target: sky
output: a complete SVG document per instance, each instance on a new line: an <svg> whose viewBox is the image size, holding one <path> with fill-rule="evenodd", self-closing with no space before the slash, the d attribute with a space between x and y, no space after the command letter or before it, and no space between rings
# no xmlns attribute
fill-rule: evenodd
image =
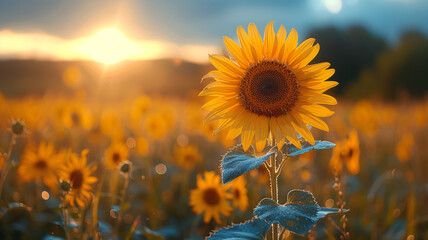
<svg viewBox="0 0 428 240"><path fill-rule="evenodd" d="M116 45L115 54L121 55L121 59L150 59L168 57L200 62L207 61L207 53L221 53L223 35L236 39L236 28L240 25L246 26L253 21L262 33L267 22L274 20L276 30L282 24L288 29L295 28L299 34L305 36L311 29L332 26L344 29L353 25L362 25L375 35L385 38L391 44L396 43L404 31L417 30L428 35L428 0L264 0L115 0L75 0L71 1L59 0L39 0L35 1L21 0L0 0L0 58L71 59L109 58L102 55L104 45L112 52L110 44ZM99 36L99 32L106 29L113 29L110 34ZM109 44L107 39L117 39ZM97 40L92 39L98 34Z"/></svg>

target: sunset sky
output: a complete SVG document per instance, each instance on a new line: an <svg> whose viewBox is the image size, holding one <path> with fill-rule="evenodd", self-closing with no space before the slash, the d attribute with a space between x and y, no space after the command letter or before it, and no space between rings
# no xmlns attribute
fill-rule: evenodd
<svg viewBox="0 0 428 240"><path fill-rule="evenodd" d="M100 0L85 1L81 0L65 1L42 0L36 1L17 0L11 1L0 0L0 58L5 59L13 58L26 59L92 59L105 59L104 63L113 63L117 60L132 59L180 58L196 62L206 62L208 53L220 53L222 49L222 36L226 35L236 39L236 27L253 22L260 26L264 26L271 20L276 21L276 30L281 23L288 29L295 28L299 33L304 35L313 28L328 26L343 28L353 25L363 25L374 34L385 38L393 45L402 33L409 30L418 30L428 35L428 0L283 0L267 1L245 0L199 0L195 1L185 0L176 1L158 0L128 0L122 1ZM105 52L104 47L111 50Z"/></svg>

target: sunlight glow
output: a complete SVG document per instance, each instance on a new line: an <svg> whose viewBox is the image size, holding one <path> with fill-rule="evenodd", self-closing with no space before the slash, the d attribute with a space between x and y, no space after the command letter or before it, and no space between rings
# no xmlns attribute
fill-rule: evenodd
<svg viewBox="0 0 428 240"><path fill-rule="evenodd" d="M324 0L324 4L328 10L332 13L336 13L335 14L340 12L342 8L342 0Z"/></svg>
<svg viewBox="0 0 428 240"><path fill-rule="evenodd" d="M121 61L128 57L138 54L142 50L140 50L139 46L127 39L125 37L121 32L116 29L105 29L96 34L95 36L87 40L82 46L81 52L85 54L90 57L94 60L106 64L113 64Z"/></svg>

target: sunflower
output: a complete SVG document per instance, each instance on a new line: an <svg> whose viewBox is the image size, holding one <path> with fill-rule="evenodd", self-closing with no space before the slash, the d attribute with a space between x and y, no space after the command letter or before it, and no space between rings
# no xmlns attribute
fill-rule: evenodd
<svg viewBox="0 0 428 240"><path fill-rule="evenodd" d="M5 165L5 161L7 154L0 151L0 170L2 170Z"/></svg>
<svg viewBox="0 0 428 240"><path fill-rule="evenodd" d="M413 134L409 133L407 133L403 135L401 139L397 145L395 149L395 152L397 157L400 162L406 162L410 160L411 154L412 149L414 144L414 139Z"/></svg>
<svg viewBox="0 0 428 240"><path fill-rule="evenodd" d="M106 162L107 167L114 170L119 168L119 167L123 161L127 160L127 159L129 155L128 147L123 143L119 142L115 142L106 150L104 155Z"/></svg>
<svg viewBox="0 0 428 240"><path fill-rule="evenodd" d="M27 147L22 157L19 162L18 172L20 179L24 182L29 182L37 180L41 180L46 186L50 187L54 187L57 181L57 176L56 174L59 166L60 158L55 152L53 144L43 142L40 143L38 148L31 146Z"/></svg>
<svg viewBox="0 0 428 240"><path fill-rule="evenodd" d="M169 129L168 130L169 125L168 122L162 114L157 113L149 115L146 119L145 118L144 127L151 139L159 141L164 139L165 138L167 134Z"/></svg>
<svg viewBox="0 0 428 240"><path fill-rule="evenodd" d="M81 152L81 156L74 154L71 157L68 162L64 164L61 170L60 175L61 179L71 183L71 190L65 197L66 203L74 207L76 202L80 207L83 207L90 201L92 188L90 185L96 182L97 178L91 175L96 169L96 167L87 167L87 160L86 155L90 152L86 149Z"/></svg>
<svg viewBox="0 0 428 240"><path fill-rule="evenodd" d="M179 147L175 147L174 152L175 159L178 165L179 166L184 169L189 170L193 170L198 163L201 162L202 158L201 155L198 150L197 146L192 145L188 145L188 146Z"/></svg>
<svg viewBox="0 0 428 240"><path fill-rule="evenodd" d="M315 39L311 38L306 40L297 46L298 34L293 28L287 38L285 29L282 25L275 34L272 21L266 27L263 41L254 24L249 24L248 35L240 25L237 30L240 46L228 37L224 37L225 44L234 59L230 59L219 55L210 55L209 60L216 69L208 73L203 78L212 78L216 80L207 85L199 95L209 97L209 101L202 107L210 112L205 119L207 122L218 120L218 130L228 129L228 138L235 138L241 134L241 140L245 151L253 142L258 151L262 151L266 144L266 140L270 131L280 146L284 143L286 139L301 149L296 131L313 145L315 141L309 129L307 124L328 132L328 125L318 117L329 117L334 113L320 104L337 105L336 99L323 93L327 90L337 85L335 81L325 81L334 74L334 69L326 69L331 65L327 63L308 65L319 52L319 44L314 45Z"/></svg>
<svg viewBox="0 0 428 240"><path fill-rule="evenodd" d="M242 176L229 183L231 184L230 189L233 197L232 198L232 202L233 206L238 208L243 212L247 209L249 204L248 201L247 190L245 186L246 185L246 181L244 177Z"/></svg>
<svg viewBox="0 0 428 240"><path fill-rule="evenodd" d="M91 129L93 124L92 120L92 116L90 111L87 107L82 104L76 102L73 102L69 103L64 106L60 106L59 113L61 116L63 124L68 128L81 128L87 130Z"/></svg>
<svg viewBox="0 0 428 240"><path fill-rule="evenodd" d="M144 137L138 137L136 141L136 145L135 149L138 155L139 154L141 156L147 156L149 152L150 148L149 143Z"/></svg>
<svg viewBox="0 0 428 240"><path fill-rule="evenodd" d="M233 197L231 193L227 192L228 187L223 185L220 180L220 176L217 175L212 171L204 173L204 180L200 174L198 174L197 179L197 189L191 190L190 197L190 204L193 208L193 211L198 214L204 213L204 222L207 223L213 218L215 219L217 223L221 223L220 214L225 216L229 216L232 209L227 200Z"/></svg>
<svg viewBox="0 0 428 240"><path fill-rule="evenodd" d="M333 149L333 153L332 157L330 161L330 167L335 168L337 172L340 172L345 164L350 174L355 175L359 172L360 168L359 158L360 156L359 141L357 132L355 130L351 130L349 134L349 138L342 141L336 143L336 147Z"/></svg>
<svg viewBox="0 0 428 240"><path fill-rule="evenodd" d="M143 115L144 116L147 113L150 108L151 101L149 97L144 95L142 95L134 101L131 111L131 116L132 120L137 121L139 121Z"/></svg>

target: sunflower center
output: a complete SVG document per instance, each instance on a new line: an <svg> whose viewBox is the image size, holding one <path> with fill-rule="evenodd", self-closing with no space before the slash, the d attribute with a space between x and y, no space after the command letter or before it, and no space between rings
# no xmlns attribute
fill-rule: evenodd
<svg viewBox="0 0 428 240"><path fill-rule="evenodd" d="M34 163L34 167L39 170L45 170L47 168L47 164L45 160L46 159L38 159L37 162Z"/></svg>
<svg viewBox="0 0 428 240"><path fill-rule="evenodd" d="M70 181L72 184L72 188L74 189L78 189L82 186L83 182L83 173L79 170L75 170L71 172L70 177Z"/></svg>
<svg viewBox="0 0 428 240"><path fill-rule="evenodd" d="M203 198L204 202L208 204L209 205L217 205L220 201L220 196L218 192L215 188L207 188L203 193Z"/></svg>
<svg viewBox="0 0 428 240"><path fill-rule="evenodd" d="M271 117L276 117L287 114L295 104L300 93L296 75L293 72L287 65L274 61L263 61L252 66L248 69L241 82L240 89L240 98L243 105L246 109L256 114Z"/></svg>
<svg viewBox="0 0 428 240"><path fill-rule="evenodd" d="M184 158L186 162L192 163L193 161L194 163L194 159L193 155L187 154L186 154Z"/></svg>
<svg viewBox="0 0 428 240"><path fill-rule="evenodd" d="M240 193L239 189L235 189L233 192L235 199L240 199Z"/></svg>
<svg viewBox="0 0 428 240"><path fill-rule="evenodd" d="M112 156L112 158L115 163L119 163L121 158L120 159L120 154L118 153L114 153Z"/></svg>
<svg viewBox="0 0 428 240"><path fill-rule="evenodd" d="M71 115L71 119L74 126L76 126L80 125L80 117L78 113L74 112L72 112Z"/></svg>

